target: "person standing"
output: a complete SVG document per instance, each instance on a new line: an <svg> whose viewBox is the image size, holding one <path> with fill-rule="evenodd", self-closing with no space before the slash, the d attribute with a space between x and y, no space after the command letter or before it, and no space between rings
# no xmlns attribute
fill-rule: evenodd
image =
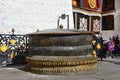
<svg viewBox="0 0 120 80"><path fill-rule="evenodd" d="M109 38L109 41L107 43L108 49L108 53L106 55L107 57L110 53L110 55L112 58L114 57L113 52L115 47L113 42L111 38Z"/></svg>
<svg viewBox="0 0 120 80"><path fill-rule="evenodd" d="M102 58L106 55L103 53L103 40L102 33L100 33L96 36L95 34L93 37L93 51L94 49L96 53L98 58L100 58L102 62Z"/></svg>
<svg viewBox="0 0 120 80"><path fill-rule="evenodd" d="M102 33L100 33L98 37L99 43L101 47L99 51L99 55L101 59L101 62L103 57L104 57L103 50L103 40Z"/></svg>

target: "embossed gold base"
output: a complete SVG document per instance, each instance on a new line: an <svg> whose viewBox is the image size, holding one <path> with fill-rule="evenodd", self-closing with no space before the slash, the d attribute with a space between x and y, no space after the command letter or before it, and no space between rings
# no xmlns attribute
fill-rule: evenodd
<svg viewBox="0 0 120 80"><path fill-rule="evenodd" d="M97 68L97 63L96 65L97 60L98 59L91 56L82 56L84 57L78 56L34 56L32 57L28 57L26 58L27 62L27 66L26 66L29 71L34 73L41 74L69 74L73 73L74 74L86 72L95 71Z"/></svg>

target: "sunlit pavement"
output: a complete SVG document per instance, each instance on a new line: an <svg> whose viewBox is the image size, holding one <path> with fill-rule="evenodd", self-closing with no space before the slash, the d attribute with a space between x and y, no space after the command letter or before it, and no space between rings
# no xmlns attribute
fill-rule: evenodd
<svg viewBox="0 0 120 80"><path fill-rule="evenodd" d="M98 60L98 70L94 73L74 75L43 75L35 74L25 71L25 65L17 65L5 67L1 67L0 70L0 80L120 80L120 55L118 58L118 56L114 58L109 57L105 59L103 59L103 61Z"/></svg>

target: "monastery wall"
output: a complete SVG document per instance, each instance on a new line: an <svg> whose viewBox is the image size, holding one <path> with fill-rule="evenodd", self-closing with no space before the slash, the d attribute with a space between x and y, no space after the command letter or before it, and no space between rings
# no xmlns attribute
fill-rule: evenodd
<svg viewBox="0 0 120 80"><path fill-rule="evenodd" d="M105 40L109 40L109 37L116 36L118 34L120 37L120 0L115 0L115 12L113 13L114 17L114 30L106 30L102 31L103 35L103 37Z"/></svg>
<svg viewBox="0 0 120 80"><path fill-rule="evenodd" d="M73 21L72 6L71 1L73 0L0 0L0 34L3 33L7 34L10 33L11 33L11 29L13 28L15 29L15 33L24 34L25 34L37 31L37 29L41 30L46 29L53 29L57 28L57 22L58 18L60 15L65 13L65 14L69 15L70 20L69 24L71 29L72 27L73 29ZM63 24L65 30L67 27L67 20L65 19L60 21L60 24Z"/></svg>

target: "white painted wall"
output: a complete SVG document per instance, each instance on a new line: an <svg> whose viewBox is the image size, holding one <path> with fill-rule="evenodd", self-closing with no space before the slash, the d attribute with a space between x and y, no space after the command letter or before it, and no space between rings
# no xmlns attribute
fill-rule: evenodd
<svg viewBox="0 0 120 80"><path fill-rule="evenodd" d="M11 33L11 29L13 28L15 29L15 33L24 34L25 34L29 33L34 32L38 29L40 30L47 29L53 29L57 28L57 20L60 15L64 13L70 16L70 25L69 23L71 30L73 27L73 22L72 5L72 0L0 0L0 34L3 33ZM67 29L66 21L68 20L62 20L60 24L63 24L65 29L66 27Z"/></svg>

